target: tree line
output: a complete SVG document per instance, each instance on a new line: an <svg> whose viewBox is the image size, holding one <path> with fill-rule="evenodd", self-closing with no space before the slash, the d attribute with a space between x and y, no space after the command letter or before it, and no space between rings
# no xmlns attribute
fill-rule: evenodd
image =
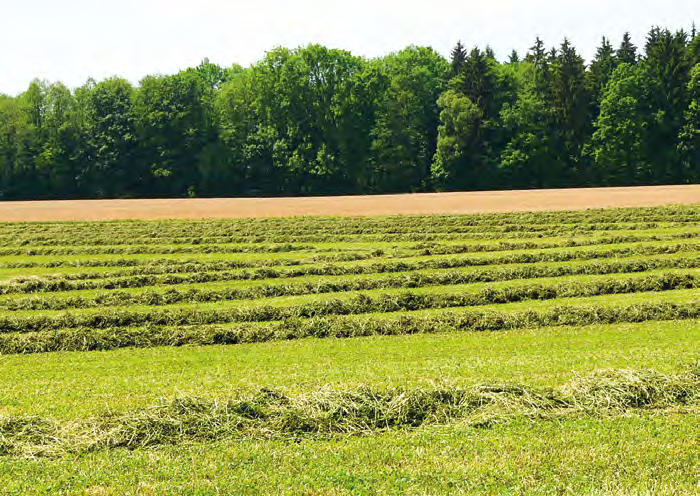
<svg viewBox="0 0 700 496"><path fill-rule="evenodd" d="M221 67L207 61L173 75L147 76L136 86L118 76L98 82L91 80L73 91L62 84L36 80L19 96L0 95L0 199L358 194L429 191L689 183L700 180L700 34L652 28L643 47L637 49L627 33L616 47L605 37L589 65L566 38L558 47L547 47L539 37L522 59L516 52L499 62L490 48L469 48L458 42L448 59L430 48L413 46L380 58L368 59L316 45L296 49L276 48L251 67Z"/></svg>

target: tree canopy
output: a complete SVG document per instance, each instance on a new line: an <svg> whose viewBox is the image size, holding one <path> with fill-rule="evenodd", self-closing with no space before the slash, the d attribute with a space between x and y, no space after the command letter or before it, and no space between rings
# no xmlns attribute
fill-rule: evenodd
<svg viewBox="0 0 700 496"><path fill-rule="evenodd" d="M568 39L551 48L539 37L523 58L514 51L500 62L490 47L466 47L460 40L447 58L428 47L413 46L377 59L360 58L346 51L312 45L295 49L276 48L251 67L221 67L208 61L175 74L147 76L137 84L116 77L70 89L60 83L36 80L19 96L0 95L0 199L89 198L358 194L397 192L684 183L700 180L700 35L654 27L639 50L627 33L617 45L605 37L588 65Z"/></svg>

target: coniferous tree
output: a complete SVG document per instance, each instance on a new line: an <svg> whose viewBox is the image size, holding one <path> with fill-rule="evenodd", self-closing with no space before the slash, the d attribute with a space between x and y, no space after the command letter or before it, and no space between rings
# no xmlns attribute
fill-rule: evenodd
<svg viewBox="0 0 700 496"><path fill-rule="evenodd" d="M491 65L492 61L489 57L476 46L470 52L465 62L461 71L454 81L454 85L458 90L481 108L485 116L490 119L494 114L494 108L497 86L496 75Z"/></svg>
<svg viewBox="0 0 700 496"><path fill-rule="evenodd" d="M588 138L590 119L590 98L586 83L586 72L584 60L566 38L558 52L552 68L551 100L557 129L559 149L559 160L566 171L562 180L565 184L575 182L577 175L582 178L586 177L585 167L581 162L583 148Z"/></svg>
<svg viewBox="0 0 700 496"><path fill-rule="evenodd" d="M535 88L544 95L548 91L550 75L550 58L546 49L544 42L538 37L526 56L525 60L533 64L535 71Z"/></svg>
<svg viewBox="0 0 700 496"><path fill-rule="evenodd" d="M502 104L500 100L502 91L498 71L498 62L476 47L470 51L460 74L453 80L451 85L457 93L464 96L470 102L469 107L473 104L480 110L479 117L470 120L469 136L457 136L462 143L469 143L470 145L461 147L460 152L464 157L462 166L451 168L454 170L471 171L465 178L456 180L456 184L469 184L468 189L483 189L492 181L499 153L499 111ZM445 100L446 107L441 112L450 113L450 104L461 100L456 99ZM444 137L446 129L441 128Z"/></svg>
<svg viewBox="0 0 700 496"><path fill-rule="evenodd" d="M603 37L600 47L598 48L595 56L589 67L587 77L589 90L593 106L594 118L597 117L601 95L603 90L607 84L618 63L613 46L607 38Z"/></svg>
<svg viewBox="0 0 700 496"><path fill-rule="evenodd" d="M686 32L680 31L674 34L669 31L654 27L649 34L645 50L645 64L653 76L657 78L669 106L669 111L674 112L686 108L686 91L691 69L686 53L688 40Z"/></svg>
<svg viewBox="0 0 700 496"><path fill-rule="evenodd" d="M496 60L496 56L494 51L492 47L489 45L487 45L485 49L485 55L487 58L495 61Z"/></svg>
<svg viewBox="0 0 700 496"><path fill-rule="evenodd" d="M691 36L690 42L688 46L687 51L688 65L691 67L695 67L700 61L700 35L696 31L695 24L693 27L693 34Z"/></svg>
<svg viewBox="0 0 700 496"><path fill-rule="evenodd" d="M453 49L451 53L451 59L452 75L456 76L461 73L468 56L466 48L460 40Z"/></svg>
<svg viewBox="0 0 700 496"><path fill-rule="evenodd" d="M690 71L686 54L687 44L687 34L682 31L674 33L666 29L654 28L649 33L645 49L644 66L658 83L659 94L656 96L660 106L662 123L658 133L654 135L653 181L657 183L674 182L680 179L682 167L677 152L677 141L683 122L683 114L688 106L687 93Z"/></svg>
<svg viewBox="0 0 700 496"><path fill-rule="evenodd" d="M682 162L682 170L678 181L685 182L700 181L700 63L693 68L688 88L689 105L687 110L684 115L684 124L679 136L679 150Z"/></svg>
<svg viewBox="0 0 700 496"><path fill-rule="evenodd" d="M637 48L632 42L629 32L625 32L620 46L617 51L616 56L617 62L621 64L624 63L635 65L638 61Z"/></svg>

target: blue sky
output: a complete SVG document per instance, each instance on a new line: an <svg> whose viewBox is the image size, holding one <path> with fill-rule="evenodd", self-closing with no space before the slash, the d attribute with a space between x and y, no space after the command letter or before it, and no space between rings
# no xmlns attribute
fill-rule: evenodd
<svg viewBox="0 0 700 496"><path fill-rule="evenodd" d="M410 44L428 45L446 55L457 40L461 39L469 46L490 44L502 59L514 48L524 53L538 34L551 46L567 35L587 59L591 57L602 35L610 36L616 44L624 31L629 29L638 45L643 45L645 34L652 25L689 29L693 21L700 23L700 0L589 0L582 2L531 0L527 1L505 0L470 1L466 0L357 0L346 2L327 0L119 0L3 0L0 33L0 93L18 94L36 77L63 82L71 87L82 85L89 76L99 79L118 74L136 82L146 74L169 73L197 64L205 57L222 65L237 63L247 65L261 58L267 50L279 45L291 47L315 43L346 49L363 56L376 56L400 49Z"/></svg>

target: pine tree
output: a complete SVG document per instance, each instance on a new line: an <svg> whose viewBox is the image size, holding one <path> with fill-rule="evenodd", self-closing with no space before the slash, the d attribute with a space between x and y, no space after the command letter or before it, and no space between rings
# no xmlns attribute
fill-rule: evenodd
<svg viewBox="0 0 700 496"><path fill-rule="evenodd" d="M637 47L632 43L631 38L629 32L625 32L620 46L616 54L616 58L618 63L636 64L638 59L637 52Z"/></svg>
<svg viewBox="0 0 700 496"><path fill-rule="evenodd" d="M513 50L509 56L508 64L515 64L521 61L518 53L516 50Z"/></svg>
<svg viewBox="0 0 700 496"><path fill-rule="evenodd" d="M452 72L453 76L459 75L463 68L466 61L468 55L465 47L460 40L453 49L451 53L451 60Z"/></svg>

